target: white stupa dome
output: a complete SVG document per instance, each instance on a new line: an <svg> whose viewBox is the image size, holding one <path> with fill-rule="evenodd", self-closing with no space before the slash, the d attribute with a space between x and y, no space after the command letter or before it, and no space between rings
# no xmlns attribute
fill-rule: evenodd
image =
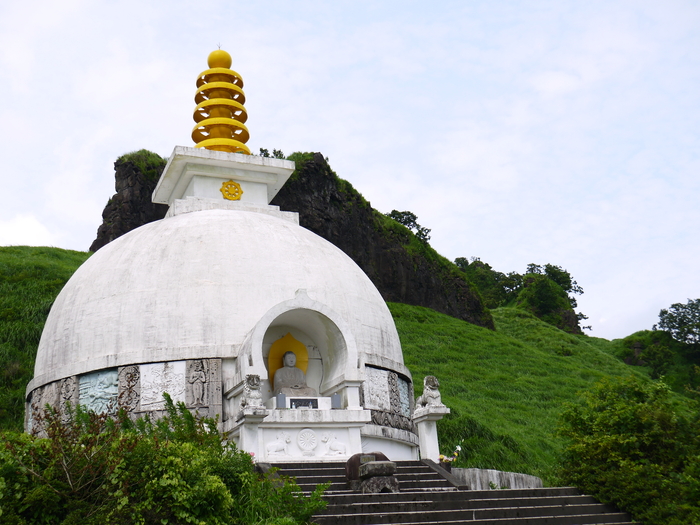
<svg viewBox="0 0 700 525"><path fill-rule="evenodd" d="M34 387L69 376L112 367L163 360L237 357L246 338L268 312L302 294L327 309L330 316L346 320L357 351L372 354L397 363L403 363L399 339L389 311L380 294L362 270L342 251L327 241L292 222L262 213L219 209L187 213L145 225L115 240L98 251L79 268L56 299L43 332L36 359Z"/></svg>
<svg viewBox="0 0 700 525"><path fill-rule="evenodd" d="M381 295L363 271L339 248L299 225L297 213L283 212L268 203L294 170L294 162L231 153L176 147L154 192L153 201L170 205L166 218L135 229L100 249L75 272L55 301L44 328L37 353L34 377L27 387L26 428L31 429L47 403L69 418L68 404L79 404L97 412L113 411L118 406L136 416L163 411L163 392L202 415L220 418L221 429L240 447L267 461L298 460L337 460L365 450L380 450L397 459L416 459L418 442L414 421L412 376L404 364L399 338L391 315ZM300 369L284 376L302 379L285 387L285 395L273 388L277 369L288 366ZM298 360L297 365L282 360L290 350Z"/></svg>

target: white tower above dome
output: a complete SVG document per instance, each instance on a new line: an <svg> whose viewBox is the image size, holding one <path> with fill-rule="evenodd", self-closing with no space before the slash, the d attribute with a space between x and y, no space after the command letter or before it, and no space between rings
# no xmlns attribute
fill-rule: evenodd
<svg viewBox="0 0 700 525"><path fill-rule="evenodd" d="M153 202L171 205L177 199L181 199L191 196L238 201L263 205L268 205L287 180L294 170L294 163L287 160L236 153L228 153L194 148L176 147L167 164L153 194ZM221 186L231 179L240 186L240 195L233 199L225 199Z"/></svg>

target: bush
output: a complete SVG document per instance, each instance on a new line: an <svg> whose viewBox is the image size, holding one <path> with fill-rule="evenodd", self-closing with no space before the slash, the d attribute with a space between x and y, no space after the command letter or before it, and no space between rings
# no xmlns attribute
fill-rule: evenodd
<svg viewBox="0 0 700 525"><path fill-rule="evenodd" d="M549 324L569 333L580 333L577 317L571 306L570 299L562 287L546 275L536 274L526 274L523 278L523 287L519 293L516 302L516 306L528 311Z"/></svg>
<svg viewBox="0 0 700 525"><path fill-rule="evenodd" d="M43 438L16 433L5 433L0 451L0 519L4 523L31 524L129 524L162 523L233 524L273 522L304 523L325 504L321 499L324 487L319 487L309 498L303 495L294 481L256 473L251 456L222 441L216 430L216 420L195 418L181 403L176 406L166 397L168 415L154 423L147 418L132 422L123 411L114 421L106 415L87 412L77 407L68 423L62 422L60 415L48 410L42 422L47 436Z"/></svg>
<svg viewBox="0 0 700 525"><path fill-rule="evenodd" d="M121 163L130 162L142 173L147 180L156 181L160 176L164 168L167 163L167 159L161 157L157 154L145 149L140 150L127 153L119 157L116 162Z"/></svg>
<svg viewBox="0 0 700 525"><path fill-rule="evenodd" d="M562 481L576 486L606 503L613 503L648 525L659 524L665 525L694 523L700 520L699 485L697 475L700 471L700 441L698 420L686 417L672 404L670 389L661 382L645 382L637 378L631 377L621 380L603 380L583 395L579 403L568 407L564 413L560 433L570 440L564 456L562 471Z"/></svg>

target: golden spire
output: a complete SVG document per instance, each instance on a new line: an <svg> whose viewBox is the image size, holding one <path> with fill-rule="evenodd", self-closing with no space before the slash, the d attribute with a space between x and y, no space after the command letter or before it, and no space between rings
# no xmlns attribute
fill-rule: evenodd
<svg viewBox="0 0 700 525"><path fill-rule="evenodd" d="M230 68L232 61L231 56L225 51L220 49L212 52L208 58L209 69L201 73L197 80L197 91L195 97L196 106L193 117L197 123L192 132L192 138L198 148L238 153L250 154L250 150L245 144L249 139L249 132L244 124L248 117L244 107L245 99L242 77Z"/></svg>

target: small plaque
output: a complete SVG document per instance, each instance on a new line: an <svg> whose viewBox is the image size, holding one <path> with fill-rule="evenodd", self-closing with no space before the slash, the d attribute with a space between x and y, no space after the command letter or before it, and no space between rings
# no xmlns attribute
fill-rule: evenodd
<svg viewBox="0 0 700 525"><path fill-rule="evenodd" d="M290 407L298 409L318 409L318 399L314 398L308 399L310 398L290 398Z"/></svg>
<svg viewBox="0 0 700 525"><path fill-rule="evenodd" d="M368 463L369 462L373 462L376 460L376 456L374 455L362 455L360 458L360 464Z"/></svg>

